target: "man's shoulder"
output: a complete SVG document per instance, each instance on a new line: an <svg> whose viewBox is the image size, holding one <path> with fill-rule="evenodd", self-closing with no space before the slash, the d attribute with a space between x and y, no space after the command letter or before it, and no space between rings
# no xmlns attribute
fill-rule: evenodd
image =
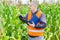
<svg viewBox="0 0 60 40"><path fill-rule="evenodd" d="M41 20L42 21L46 23L46 16L43 12L40 18Z"/></svg>
<svg viewBox="0 0 60 40"><path fill-rule="evenodd" d="M37 11L42 15L46 15L40 10Z"/></svg>
<svg viewBox="0 0 60 40"><path fill-rule="evenodd" d="M42 13L41 12L41 16L46 16L46 14Z"/></svg>

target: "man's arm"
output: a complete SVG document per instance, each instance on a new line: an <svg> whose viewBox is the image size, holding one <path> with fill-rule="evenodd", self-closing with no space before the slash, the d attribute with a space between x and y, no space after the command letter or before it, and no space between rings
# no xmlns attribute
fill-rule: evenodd
<svg viewBox="0 0 60 40"><path fill-rule="evenodd" d="M27 14L26 17L24 17L21 15L20 14L19 18L21 21L27 24L28 24L27 18Z"/></svg>
<svg viewBox="0 0 60 40"><path fill-rule="evenodd" d="M42 14L40 20L40 25L35 25L35 28L45 28L46 26L46 18L44 14Z"/></svg>

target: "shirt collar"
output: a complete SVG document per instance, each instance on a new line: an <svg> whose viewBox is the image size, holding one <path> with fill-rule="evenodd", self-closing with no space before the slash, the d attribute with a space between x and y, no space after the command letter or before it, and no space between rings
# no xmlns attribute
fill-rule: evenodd
<svg viewBox="0 0 60 40"><path fill-rule="evenodd" d="M33 15L37 13L38 12L38 8L36 11L37 12L32 13Z"/></svg>

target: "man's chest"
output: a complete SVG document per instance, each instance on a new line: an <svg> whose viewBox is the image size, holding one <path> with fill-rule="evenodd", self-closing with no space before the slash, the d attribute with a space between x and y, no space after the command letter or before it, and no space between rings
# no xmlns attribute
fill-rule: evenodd
<svg viewBox="0 0 60 40"><path fill-rule="evenodd" d="M41 20L35 15L36 14L32 15L32 16L29 22L30 23L32 24L34 21L35 25Z"/></svg>

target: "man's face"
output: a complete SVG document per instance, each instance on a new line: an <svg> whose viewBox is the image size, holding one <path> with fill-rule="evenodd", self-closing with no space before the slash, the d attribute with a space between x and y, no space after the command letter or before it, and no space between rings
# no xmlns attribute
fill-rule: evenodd
<svg viewBox="0 0 60 40"><path fill-rule="evenodd" d="M33 11L37 9L37 5L32 3L30 3L29 6L30 10Z"/></svg>

